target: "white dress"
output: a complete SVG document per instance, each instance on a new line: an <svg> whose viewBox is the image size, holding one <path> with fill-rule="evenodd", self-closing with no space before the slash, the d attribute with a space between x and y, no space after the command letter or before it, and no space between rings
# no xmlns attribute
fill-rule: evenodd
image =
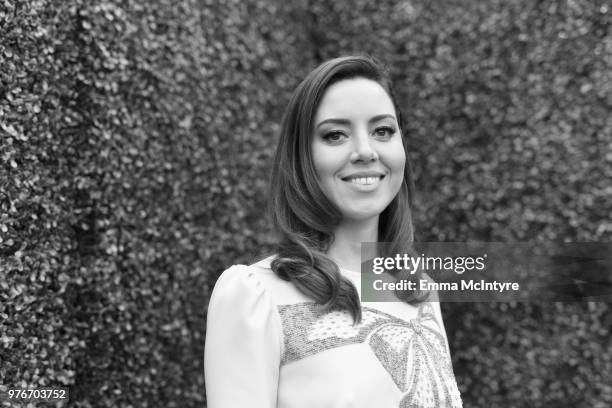
<svg viewBox="0 0 612 408"><path fill-rule="evenodd" d="M208 408L352 408L461 407L462 403L453 372L444 331L438 309L427 301L416 307L400 302L362 302L362 322L355 326L349 313L344 311L321 312L319 306L300 292L290 283L278 278L270 268L271 257L250 266L236 265L226 270L217 281L209 303L205 352L205 377ZM341 269L341 273L349 278L360 291L359 273Z"/></svg>

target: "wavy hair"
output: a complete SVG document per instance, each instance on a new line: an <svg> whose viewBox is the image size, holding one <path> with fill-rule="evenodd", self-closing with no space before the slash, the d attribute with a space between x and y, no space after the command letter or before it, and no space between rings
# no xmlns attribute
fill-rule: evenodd
<svg viewBox="0 0 612 408"><path fill-rule="evenodd" d="M313 161L311 145L314 118L321 100L328 87L342 80L360 77L375 81L385 89L393 102L401 135L403 125L401 113L394 95L390 78L385 68L376 60L367 56L348 56L328 60L310 72L294 91L283 117L270 183L269 215L277 235L277 256L271 264L272 270L282 279L292 282L299 291L323 306L323 310L339 309L349 311L355 323L361 322L361 308L358 293L351 281L341 275L338 265L325 254L334 238L333 231L343 218L340 210L329 200L320 187ZM411 210L414 189L412 172L407 154L403 182L399 192L379 217L378 242L389 242L387 256L397 253L412 253L413 229ZM397 295L404 301L414 303L424 300L429 293L407 291ZM396 271L394 276L413 279L421 277ZM403 147L407 150L406 139L402 136Z"/></svg>

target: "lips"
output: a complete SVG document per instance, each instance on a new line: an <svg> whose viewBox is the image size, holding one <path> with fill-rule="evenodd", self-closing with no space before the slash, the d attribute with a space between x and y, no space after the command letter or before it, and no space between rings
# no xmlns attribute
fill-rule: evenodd
<svg viewBox="0 0 612 408"><path fill-rule="evenodd" d="M384 174L376 172L362 172L358 173L355 173L348 176L342 177L342 180L355 184L360 185L372 185L384 178L385 176Z"/></svg>
<svg viewBox="0 0 612 408"><path fill-rule="evenodd" d="M357 178L350 178L345 180L355 184L366 185L370 185L381 179L381 177L361 177Z"/></svg>

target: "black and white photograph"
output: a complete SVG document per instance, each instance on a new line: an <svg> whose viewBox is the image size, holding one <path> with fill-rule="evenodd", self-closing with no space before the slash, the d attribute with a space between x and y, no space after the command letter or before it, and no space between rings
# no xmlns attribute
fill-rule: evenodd
<svg viewBox="0 0 612 408"><path fill-rule="evenodd" d="M0 407L179 408L607 408L612 407L612 2L608 0L81 0L0 0Z"/></svg>

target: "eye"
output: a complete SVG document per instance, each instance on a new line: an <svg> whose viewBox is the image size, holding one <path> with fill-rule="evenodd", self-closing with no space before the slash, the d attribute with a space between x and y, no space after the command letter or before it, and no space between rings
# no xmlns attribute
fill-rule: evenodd
<svg viewBox="0 0 612 408"><path fill-rule="evenodd" d="M331 131L322 136L324 140L330 143L335 143L339 142L344 138L347 136L341 132L337 131Z"/></svg>
<svg viewBox="0 0 612 408"><path fill-rule="evenodd" d="M388 139L396 133L395 129L389 126L382 126L375 129L374 134L377 137L385 139Z"/></svg>

